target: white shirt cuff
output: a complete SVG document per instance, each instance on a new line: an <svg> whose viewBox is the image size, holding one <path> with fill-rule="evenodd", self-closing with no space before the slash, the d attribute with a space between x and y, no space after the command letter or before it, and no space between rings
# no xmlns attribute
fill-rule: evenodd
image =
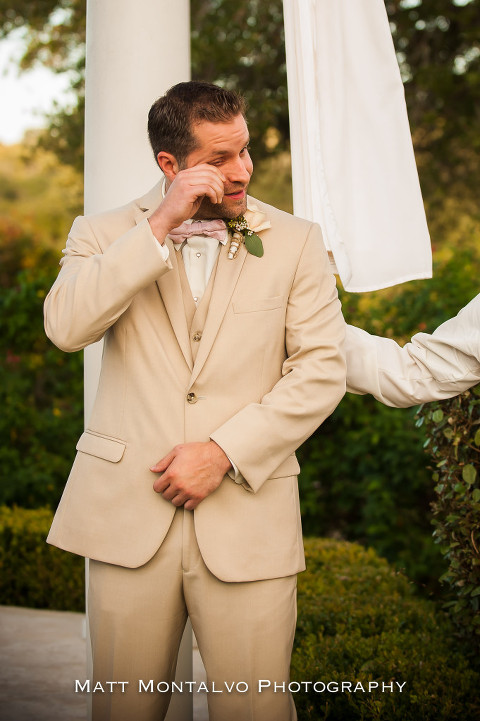
<svg viewBox="0 0 480 721"><path fill-rule="evenodd" d="M167 260L169 256L169 249L167 245L165 243L163 244L158 240L151 229L150 224L148 224L150 228L151 236L164 261L168 261Z"/></svg>
<svg viewBox="0 0 480 721"><path fill-rule="evenodd" d="M227 456L228 459L232 465L232 469L230 469L227 473L232 479L233 480L239 483L242 483L244 479L240 472L239 472L238 468L228 455Z"/></svg>
<svg viewBox="0 0 480 721"><path fill-rule="evenodd" d="M156 236L154 236L156 244L161 254L164 261L168 260L169 254L169 249L167 245L159 243L155 237Z"/></svg>

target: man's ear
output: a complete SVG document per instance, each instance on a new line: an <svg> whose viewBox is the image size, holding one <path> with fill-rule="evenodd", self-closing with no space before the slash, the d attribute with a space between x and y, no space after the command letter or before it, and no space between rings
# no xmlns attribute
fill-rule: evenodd
<svg viewBox="0 0 480 721"><path fill-rule="evenodd" d="M162 151L160 151L157 156L157 161L160 168L167 179L172 183L176 175L180 171L179 165L176 159L172 154Z"/></svg>

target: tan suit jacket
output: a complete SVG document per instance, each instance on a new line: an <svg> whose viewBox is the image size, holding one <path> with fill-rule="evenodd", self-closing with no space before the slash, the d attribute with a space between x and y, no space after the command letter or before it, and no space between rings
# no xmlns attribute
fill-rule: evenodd
<svg viewBox="0 0 480 721"><path fill-rule="evenodd" d="M147 219L161 201L160 183L144 197L119 209L91 217L77 217L72 227L60 273L45 302L46 334L62 349L74 352L103 337L105 342L99 387L89 424L77 446L78 453L48 537L50 543L87 557L128 567L142 566L158 551L171 523L176 508L151 488L155 478L149 468L179 443L215 439L246 479L243 485L226 476L217 490L203 501L194 512L198 542L207 567L222 581L243 581L286 576L304 569L295 450L334 409L345 392L344 321L318 226L259 203L258 208L267 214L272 227L261 233L265 253L261 259L249 254L242 245L235 260L227 259L228 246L221 249L207 318L194 363L192 359L192 340L187 327L176 253L171 250L167 263L161 258Z"/></svg>

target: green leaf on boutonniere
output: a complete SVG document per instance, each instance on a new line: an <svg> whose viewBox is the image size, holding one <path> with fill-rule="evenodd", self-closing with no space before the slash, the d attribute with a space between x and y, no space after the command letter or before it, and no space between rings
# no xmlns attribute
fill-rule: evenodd
<svg viewBox="0 0 480 721"><path fill-rule="evenodd" d="M263 244L259 236L254 233L250 235L245 233L245 246L248 252L253 255L257 257L261 257L264 255L264 251Z"/></svg>

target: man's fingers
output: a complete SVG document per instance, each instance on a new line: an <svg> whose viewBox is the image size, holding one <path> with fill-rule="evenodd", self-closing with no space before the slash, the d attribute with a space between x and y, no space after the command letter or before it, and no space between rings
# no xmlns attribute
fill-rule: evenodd
<svg viewBox="0 0 480 721"><path fill-rule="evenodd" d="M213 204L221 203L223 199L224 193L223 185L219 186L215 184L211 183L200 184L192 187L192 190L194 193L196 200L200 200L207 196Z"/></svg>
<svg viewBox="0 0 480 721"><path fill-rule="evenodd" d="M154 480L153 489L158 493L164 493L169 486L171 480L166 472L175 457L175 450L173 450L149 469L154 473L160 473L161 475Z"/></svg>
<svg viewBox="0 0 480 721"><path fill-rule="evenodd" d="M201 178L203 182L192 182L190 188L197 199L201 199L205 196L209 198L212 203L217 204L222 202L224 194L224 185L218 178L214 177Z"/></svg>
<svg viewBox="0 0 480 721"><path fill-rule="evenodd" d="M187 510L193 510L198 506L200 501L198 500L189 499L186 503L185 501L184 508Z"/></svg>
<svg viewBox="0 0 480 721"><path fill-rule="evenodd" d="M170 483L169 479L164 479L161 475L155 482L153 486L154 490L162 495L164 499L171 502L174 506L179 507L185 505L186 510L193 510L198 505L199 501L197 500L189 499L186 493L176 487L175 483Z"/></svg>
<svg viewBox="0 0 480 721"><path fill-rule="evenodd" d="M161 459L154 465L150 467L150 470L155 473L164 473L175 457L175 452L171 451L168 455Z"/></svg>
<svg viewBox="0 0 480 721"><path fill-rule="evenodd" d="M152 472L162 474L153 482L153 487L156 492L161 493L164 498L176 506L184 505L187 510L194 510L206 496L213 492L218 487L231 464L224 452L217 444L212 441L205 442L181 444L174 447L172 451L151 468Z"/></svg>
<svg viewBox="0 0 480 721"><path fill-rule="evenodd" d="M169 480L163 476L159 476L155 481L153 485L153 489L158 493L162 494L166 491L170 484Z"/></svg>
<svg viewBox="0 0 480 721"><path fill-rule="evenodd" d="M217 168L208 164L200 164L179 172L177 178L181 178L183 173L183 177L195 182L196 181L200 182L204 179L210 183L220 183L222 184L226 182L226 178L222 172Z"/></svg>
<svg viewBox="0 0 480 721"><path fill-rule="evenodd" d="M226 180L225 176L216 168L210 165L203 164L180 172L176 180L183 184L184 180L187 182L191 190L193 190L197 198L206 196L215 204L221 203L224 195L224 184Z"/></svg>

